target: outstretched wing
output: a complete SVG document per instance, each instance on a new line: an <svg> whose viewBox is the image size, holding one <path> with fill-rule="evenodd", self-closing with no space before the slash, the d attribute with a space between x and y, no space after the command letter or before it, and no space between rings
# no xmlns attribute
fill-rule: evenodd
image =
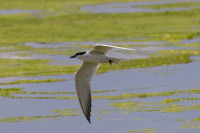
<svg viewBox="0 0 200 133"><path fill-rule="evenodd" d="M84 63L82 65L76 74L75 77L75 81L76 89L79 101L80 104L83 112L85 116L89 123L92 123L90 122L91 110L91 88L90 84L92 77L98 68L99 64L95 63L82 62Z"/></svg>
<svg viewBox="0 0 200 133"><path fill-rule="evenodd" d="M128 50L135 50L133 49L126 48L114 46L101 44L96 44L92 50L91 49L90 53L103 54L105 54L110 50L113 48L121 49Z"/></svg>

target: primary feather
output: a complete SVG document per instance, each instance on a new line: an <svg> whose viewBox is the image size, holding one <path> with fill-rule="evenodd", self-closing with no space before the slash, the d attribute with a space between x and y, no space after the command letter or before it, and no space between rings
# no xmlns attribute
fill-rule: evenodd
<svg viewBox="0 0 200 133"><path fill-rule="evenodd" d="M90 123L91 109L91 89L90 82L92 78L92 77L98 68L99 64L93 63L84 62L78 71L75 76L75 81L76 89L78 96L81 107L84 114L89 123Z"/></svg>
<svg viewBox="0 0 200 133"><path fill-rule="evenodd" d="M128 50L135 50L133 49L125 48L114 46L100 44L96 44L93 49L88 52L79 52L69 58L77 58L83 61L83 63L79 69L75 76L75 82L76 90L78 97L80 105L84 115L88 121L90 123L91 123L90 119L91 113L91 88L90 84L92 77L95 73L98 68L100 63L108 63L112 64L113 63L118 64L123 59L113 58L106 55L105 55L107 52L113 48Z"/></svg>

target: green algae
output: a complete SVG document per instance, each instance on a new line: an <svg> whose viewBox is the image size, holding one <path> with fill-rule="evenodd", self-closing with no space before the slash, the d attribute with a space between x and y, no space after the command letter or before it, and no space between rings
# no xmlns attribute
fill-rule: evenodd
<svg viewBox="0 0 200 133"><path fill-rule="evenodd" d="M34 42L45 42L82 41L91 41L118 40L132 41L142 36L149 38L146 40L160 40L170 42L175 42L184 39L190 39L200 37L198 32L199 26L199 10L195 9L190 11L178 12L152 13L145 14L141 13L135 14L130 13L129 15L123 14L99 14L95 15L87 14L83 15L77 14L72 17L72 15L58 15L53 17L35 18L34 16L24 15L13 15L0 17L0 31L0 52L24 51L28 51L28 53L22 53L21 56L27 56L33 54L69 55L73 53L73 50L62 50L62 47L54 49L48 48L41 48L37 49L26 46L20 46L20 43L33 41ZM131 103L111 103L111 106L115 104L116 111L108 110L100 114L120 112L119 109L126 113L130 113L136 111L147 111L145 112L157 111L163 113L175 113L184 111L199 110L200 106L199 104L187 106L179 105L179 102L188 100L192 101L200 98L181 98L167 99L170 96L185 94L200 94L199 90L178 90L166 92L143 93L143 94L132 93L122 94L118 96L93 96L93 99L102 99L115 100L141 98L158 97L167 98L160 102L143 102L135 101ZM101 74L102 73L114 70L119 70L133 68L142 68L166 65L171 65L191 62L190 56L199 55L199 50L170 50L165 52L161 51L155 57L154 55L147 59L143 59L124 61L120 66L103 64L97 73ZM7 64L5 59L1 65L5 65L5 67L0 67L0 76L4 77L11 76L24 76L49 75L75 73L80 65L52 66L56 68L54 69L46 63L55 62L48 60L33 61L33 65L31 62L18 60L17 63L11 63L12 61L7 62L11 62ZM29 92L19 88L14 88L10 89L0 90L0 96L17 99L59 99L63 100L68 99L75 99L78 97L72 96L59 96L59 94L75 94L75 92ZM26 116L14 117L0 118L0 122L12 123L13 122L44 121L51 119L60 119L64 116L75 116L81 114L75 110L64 110L56 109L49 112L58 113L54 115L38 116ZM27 7L20 5L19 8L26 9L34 9L57 10L61 8L57 4L50 1L46 6L41 7L46 2L42 1L40 6L36 6L28 2L23 2L26 4L30 4ZM199 118L195 118L182 125L183 128L199 128ZM132 132L156 133L156 129L140 129L129 131ZM188 46L199 47L198 43L193 44L178 44L174 46L179 46L190 47ZM15 7L17 1L12 1L10 5L5 6L5 9ZM88 49L92 46L81 46L80 49ZM100 93L109 92L111 91L95 91L94 93ZM121 45L125 47L129 47L132 45ZM27 94L35 94L35 96L30 96ZM45 96L39 96L36 94L42 94ZM77 13L80 9L75 9ZM32 18L32 22L27 20ZM84 18L85 16L88 20L88 22ZM4 27L7 22L7 28ZM7 66L9 70L5 71ZM70 33L65 33L65 30ZM117 19L118 16L121 20ZM2 0L0 3L4 3ZM128 106L132 106L129 109ZM16 32L20 35L15 34Z"/></svg>
<svg viewBox="0 0 200 133"><path fill-rule="evenodd" d="M152 112L157 111L163 113L174 113L187 111L194 110L200 110L200 104L198 104L187 106L182 106L178 104L168 104L160 102L155 103L149 102L145 102L136 101L132 102L112 102L112 104L110 106L119 108L120 110L124 110L124 113L139 112Z"/></svg>
<svg viewBox="0 0 200 133"><path fill-rule="evenodd" d="M163 103L169 103L181 101L187 101L200 100L200 98L174 98L172 99L165 99L164 98Z"/></svg>
<svg viewBox="0 0 200 133"><path fill-rule="evenodd" d="M49 119L54 119L54 120L59 118L62 116L58 115L49 115L45 116L26 116L14 117L0 118L0 122L7 123L12 123L23 122L38 121L45 121Z"/></svg>
<svg viewBox="0 0 200 133"><path fill-rule="evenodd" d="M40 92L36 91L26 91L22 88L3 88L5 89L0 88L0 96L5 97L19 99L59 99L63 100L70 99L75 99L78 97L74 96L58 96L61 94L76 94L76 92L59 92L39 91ZM115 90L107 90L103 91L92 91L92 93L103 93L112 92ZM15 94L25 94L22 96L18 96ZM36 96L30 96L29 96L28 94L34 95ZM38 95L45 95L43 96L37 96ZM47 96L49 95L55 95L53 96Z"/></svg>
<svg viewBox="0 0 200 133"><path fill-rule="evenodd" d="M32 47L19 44L15 44L9 43L6 44L0 43L0 52L20 52L21 51L22 52L23 51L29 52L34 49Z"/></svg>
<svg viewBox="0 0 200 133"><path fill-rule="evenodd" d="M26 76L47 75L51 75L66 74L75 73L78 69L80 65L50 65L47 63L54 62L53 60L30 59L26 60L27 59L20 60L22 59L0 59L1 66L0 67L0 77L17 76ZM113 70L118 70L136 68L142 68L158 66L165 65L170 65L184 63L188 63L192 61L189 57L190 57L190 55L186 53L187 54L181 54L175 55L177 54L162 56L156 56L148 58L143 59L139 59L122 61L120 65L113 64L113 65L106 64L102 64L98 70L97 73L104 73Z"/></svg>
<svg viewBox="0 0 200 133"><path fill-rule="evenodd" d="M54 65L50 65L46 64L54 61L50 60L43 60L33 59L29 60L13 59L0 59L1 66L0 67L0 73L1 71L0 77L17 76L28 76L45 75L53 75L60 74L71 73L75 72L78 68L78 66L64 66L60 65L60 66Z"/></svg>
<svg viewBox="0 0 200 133"><path fill-rule="evenodd" d="M44 117L42 116L35 116L29 117L31 116L27 117L29 116L25 116L21 117L14 117L0 118L0 122L9 123L23 122L34 121L40 121L44 120ZM47 115L46 119L48 117Z"/></svg>
<svg viewBox="0 0 200 133"><path fill-rule="evenodd" d="M134 133L132 132L139 133L158 133L156 130L158 129L150 128L146 128L146 129L132 130L128 132Z"/></svg>
<svg viewBox="0 0 200 133"><path fill-rule="evenodd" d="M155 104L148 102L144 102L136 101L134 102L112 102L110 106L119 108L120 110L124 110L126 114L127 113L128 114L132 112L136 112L149 111L156 110L154 111L158 111L160 110L155 107L152 106Z"/></svg>
<svg viewBox="0 0 200 133"><path fill-rule="evenodd" d="M189 7L198 8L200 6L200 2L188 2L178 3L174 2L176 3L162 4L158 5L160 4L157 5L144 5L138 6L136 7L148 8L155 9L170 8L185 8Z"/></svg>
<svg viewBox="0 0 200 133"><path fill-rule="evenodd" d="M199 129L200 127L200 118L194 118L196 119L189 120L182 125L181 124L182 128L190 128Z"/></svg>
<svg viewBox="0 0 200 133"><path fill-rule="evenodd" d="M56 96L59 94L76 94L76 92L43 92L25 91L21 88L7 88L3 89L0 89L0 96L8 97L10 98L29 99L75 99L78 97L74 96ZM184 90L177 90L166 92L162 92L144 93L140 94L136 93L131 93L121 94L118 96L92 96L93 99L107 99L111 100L126 99L140 98L157 97L164 97L176 95L187 94L199 94L200 92L200 90L198 89L188 89ZM199 100L199 98L181 98L179 99L165 99L160 103L164 104L168 104L180 101L187 100ZM37 94L52 95L56 95L54 96L36 96L34 97L25 95L28 94ZM115 91L113 90L104 91L94 91L91 93L105 93ZM14 94L24 94L24 96L17 96Z"/></svg>
<svg viewBox="0 0 200 133"><path fill-rule="evenodd" d="M100 99L108 99L112 100L123 99L141 98L156 97L166 96L164 97L170 96L184 94L199 94L200 92L200 90L198 89L187 89L185 90L177 90L165 92L160 92L144 93L131 93L121 94L118 96L93 96L93 98ZM171 103L166 100L163 100L163 103ZM199 100L197 99L199 98L195 99L195 100Z"/></svg>
<svg viewBox="0 0 200 133"><path fill-rule="evenodd" d="M165 96L165 97L174 95L187 94L199 94L200 92L200 90L198 89L188 89L184 90L176 90L168 92L162 92L144 93L143 94L133 93L121 94L118 96L92 96L93 99L107 99L111 100L126 99L140 98L157 97ZM57 96L50 96L52 97L46 96L40 97L38 96L32 97L24 95L25 96L15 96L15 94L42 94L47 95L54 94L52 95L63 94L76 94L76 92L37 92L31 91L33 92L25 91L21 88L10 88L8 89L0 89L0 96L2 96L12 98L29 99L75 99L78 97L74 96L67 96L63 97ZM186 100L199 100L199 98L187 98L189 99L180 98L179 100L175 99L173 102L173 100L165 99L160 103L164 104L167 104L179 101ZM106 91L94 91L91 93L102 93L111 92L114 90L110 90Z"/></svg>
<svg viewBox="0 0 200 133"><path fill-rule="evenodd" d="M4 44L11 43L38 42L54 42L77 41L94 41L111 40L121 39L126 41L131 39L131 41L136 38L144 37L151 38L151 40L165 40L167 41L172 40L172 41L186 38L198 32L191 29L199 29L199 24L197 19L200 15L198 9L194 9L189 11L183 11L155 13L144 13L116 14L94 14L90 13L84 14L72 14L52 16L47 17L43 18L31 17L28 15L8 15L0 16L0 31L5 34L0 35L0 43Z"/></svg>
<svg viewBox="0 0 200 133"><path fill-rule="evenodd" d="M200 104L196 104L187 106L183 106L177 103L180 101L187 100L199 100L199 98L180 98L179 100L177 99L164 99L163 101L159 102L145 102L141 101L123 102L117 101L111 102L110 106L117 108L117 111L116 109L106 110L97 110L101 112L100 116L101 115L119 112L119 110L124 112L124 113L128 114L132 112L150 112L155 111L163 113L174 113L193 110L200 110ZM0 89L0 96L11 98L20 99L59 99L63 100L70 99L75 99L78 97L74 96L69 96L71 97L63 96L58 96L58 94L75 94L75 92L32 92L24 91L23 89L19 88L11 88L7 89ZM138 93L132 94L133 93L122 94L118 96L94 96L91 98L96 99L107 99L111 100L124 99L138 98L159 97L167 97L175 95L186 94L200 94L200 90L198 89L187 89L185 90L177 90L166 92L156 92L150 93L136 94ZM63 117L64 116L73 116L78 115L80 114L79 110L70 109L62 110L61 110L56 109L49 112L58 113L55 115L40 116L22 117L16 117L0 118L0 122L17 122L36 121L47 120L53 118L58 119ZM40 96L30 97L26 95L28 94L40 94L49 95L47 94L56 95L51 97L47 96ZM24 96L16 96L16 94L24 94ZM100 92L94 92L97 93L105 93L102 91L98 91ZM197 121L200 119L194 119ZM182 126L185 127L187 126Z"/></svg>
<svg viewBox="0 0 200 133"><path fill-rule="evenodd" d="M19 99L73 99L77 97L51 97L47 96L41 97L37 96L39 97L35 96L37 97L21 96L15 96L15 94L47 94L45 95L54 94L75 94L75 92L31 92L25 91L21 88L3 88L5 89L0 89L0 96L5 97Z"/></svg>
<svg viewBox="0 0 200 133"><path fill-rule="evenodd" d="M23 80L19 80L8 82L6 82L0 83L0 85L4 85L17 84L32 83L48 83L57 82L68 81L65 79L51 79L37 80L32 80L27 79Z"/></svg>
<svg viewBox="0 0 200 133"><path fill-rule="evenodd" d="M172 113L181 112L193 110L200 110L200 104L198 104L187 106L183 106L176 104L175 105L171 105L161 109L161 112L166 113Z"/></svg>
<svg viewBox="0 0 200 133"><path fill-rule="evenodd" d="M7 123L11 123L24 122L39 121L46 121L50 119L52 119L57 120L67 116L76 116L81 114L82 113L78 113L76 112L81 110L73 109L67 109L59 110L55 109L51 111L48 112L55 113L56 113L55 115L51 115L39 116L26 116L12 117L0 118L0 122Z"/></svg>
<svg viewBox="0 0 200 133"><path fill-rule="evenodd" d="M186 47L190 47L199 48L200 47L200 43L198 42L196 43L186 43L182 44L181 43L179 44L174 45L176 46Z"/></svg>
<svg viewBox="0 0 200 133"><path fill-rule="evenodd" d="M54 49L55 48L33 48L21 45L21 43L30 42L46 43L51 42L80 41L100 41L105 40L114 41L118 40L123 41L137 41L137 38L142 38L140 37L149 38L146 40L160 40L170 42L179 41L182 39L191 39L197 37L200 35L198 31L190 30L199 28L199 22L196 18L200 16L198 9L191 9L193 10L180 12L178 11L174 12L154 13L146 13L114 14L93 14L89 13L77 14L72 14L49 16L43 18L26 15L8 15L0 16L0 30L2 33L0 36L0 51L2 52L23 51L29 51L25 53L21 53L21 56L26 56L29 54L40 54L63 55L68 55L73 54L74 50L69 48L63 49L62 47ZM49 65L46 63L56 62L52 60L27 60L5 59L0 59L1 66L0 67L0 77L17 76L53 75L75 73L78 69L79 65ZM193 51L192 50L187 52L179 51L161 51L155 56L150 56L150 58L124 61L119 65L111 65L102 64L97 73L102 73L114 70L118 70L134 68L141 68L158 66L163 65L170 65L184 63L188 63L192 61L189 57L193 55L199 55L199 50ZM74 45L81 49L88 49L93 46ZM52 4L49 3L56 3L55 1L51 1L44 7L45 9ZM1 1L3 7L7 7L5 3ZM125 46L129 47L128 42ZM64 1L58 1L59 4ZM27 8L32 5L28 4Z"/></svg>
<svg viewBox="0 0 200 133"><path fill-rule="evenodd" d="M77 0L72 0L74 1L68 0L41 0L28 0L30 1L22 0L14 0L16 1L9 0L5 1L1 0L0 3L2 9L15 9L17 6L17 9L23 9L45 10L49 11L56 10L56 11L63 10L67 12L68 13L74 13L70 11L68 11L72 8L79 8L79 6L85 5L98 4L105 3L122 2L131 2L131 0L100 0L102 1L94 0L83 0L85 1ZM151 0L141 0L144 1L153 1ZM140 0L133 0L136 1L142 1ZM74 11L73 9L72 11Z"/></svg>
<svg viewBox="0 0 200 133"><path fill-rule="evenodd" d="M81 114L80 112L79 114L80 110L81 109L63 109L61 110L55 109L49 112L54 112L62 116L76 116Z"/></svg>
<svg viewBox="0 0 200 133"><path fill-rule="evenodd" d="M157 111L164 113L173 113L186 111L195 110L200 110L200 104L196 104L187 106L183 106L179 104L177 104L177 102L185 100L200 100L199 98L180 98L178 99L164 99L163 101L159 102L144 102L140 101L124 102L118 102L120 101L115 102L111 102L111 104L110 106L119 108L120 110L124 110L124 113L138 112L142 112L142 111L146 112ZM121 99L140 98L155 97L166 97L174 95L178 95L187 93L190 94L199 94L200 92L200 90L190 89L186 89L188 90L177 90L169 92L154 93L138 94L121 94L120 96L116 96L104 97L112 100Z"/></svg>
<svg viewBox="0 0 200 133"><path fill-rule="evenodd" d="M196 56L200 55L200 50L198 49L187 49L185 50L169 50L159 51L159 53L167 55L173 54L178 55L185 55L192 56Z"/></svg>

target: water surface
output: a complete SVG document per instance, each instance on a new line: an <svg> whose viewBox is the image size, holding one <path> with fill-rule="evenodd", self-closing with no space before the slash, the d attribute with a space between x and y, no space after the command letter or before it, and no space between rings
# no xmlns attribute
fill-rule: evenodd
<svg viewBox="0 0 200 133"><path fill-rule="evenodd" d="M192 7L169 8L155 9L154 9L138 7L138 6L151 5L161 5L175 3L181 3L188 2L188 0L171 0L167 1L147 1L137 2L119 3L111 3L107 4L91 5L87 5L80 8L81 10L94 13L131 13L148 12L159 12L174 11L178 11L189 10L195 7L190 6ZM198 0L190 0L190 2L198 2ZM195 8L197 8L196 6Z"/></svg>
<svg viewBox="0 0 200 133"><path fill-rule="evenodd" d="M184 93L179 93L172 95L164 96L152 96L140 98L139 97L118 99L115 97L125 94L144 94L168 92L172 92L177 90L184 91L188 89L200 89L199 84L200 62L196 60L196 62L171 66L164 66L141 69L134 69L117 71L113 71L103 74L95 76L92 82L92 95L94 96L92 105L92 125L88 124L81 112L79 104L75 93L69 94L10 94L19 98L0 97L0 104L2 108L0 111L1 117L0 116L1 126L0 124L1 131L8 132L38 132L51 133L56 132L59 128L59 131L78 132L95 132L100 133L102 128L106 131L119 133L150 128L156 129L155 130L160 133L173 132L180 132L187 133L188 131L196 133L199 129L195 128L190 128L186 130L183 128L184 122L188 122L188 121L198 117L198 110L190 109L187 111L183 111L163 113L160 107L154 111L146 111L142 106L147 106L147 108L154 109L158 106L162 106L165 108L170 105L161 104L163 105L156 105L156 104L166 99L181 98L198 98L200 94ZM41 83L6 85L1 85L1 88L12 88L16 87L23 88L24 91L31 92L75 92L74 83L73 79L74 75L58 75L56 76L38 76L34 78L69 78L70 81L50 83ZM138 111L134 111L136 110L125 106L113 107L112 103L120 102L124 103L129 102L137 102L141 107L137 107ZM172 105L189 106L200 103L197 100L184 100L169 104ZM69 97L73 99L56 99L56 97ZM107 99L107 96L112 96L116 100ZM200 57L195 57L192 59L197 59ZM6 118L9 123L5 123ZM60 115L57 111L61 111ZM103 98L98 98L99 95ZM17 117L19 120L15 121ZM181 119L184 121L177 121ZM7 128L11 126L13 128Z"/></svg>

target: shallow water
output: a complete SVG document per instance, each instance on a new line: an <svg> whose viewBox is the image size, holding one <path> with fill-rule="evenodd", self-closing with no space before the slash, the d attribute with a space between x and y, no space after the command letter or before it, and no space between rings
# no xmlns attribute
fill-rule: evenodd
<svg viewBox="0 0 200 133"><path fill-rule="evenodd" d="M78 45L86 45L84 46L91 45L100 44L115 45L121 45L125 44L138 45L162 45L166 42L160 41L147 41L141 42L143 41L137 42L131 41L123 42L119 41L121 42L111 42L107 41L93 42L81 42L73 41L75 42L71 42L55 43L42 43L30 42L24 43L21 45L29 46L35 48L54 48L65 47L71 49L69 48L74 49L75 49L76 46L74 46L75 44Z"/></svg>
<svg viewBox="0 0 200 133"><path fill-rule="evenodd" d="M78 100L75 93L74 74L44 76L22 77L12 77L0 78L0 83L27 79L32 80L41 79L39 80L50 79L65 79L68 81L45 83L24 83L18 84L0 85L0 89L8 89L8 91L0 90L0 131L2 132L41 133L67 132L71 133L90 132L101 133L102 131L114 133L123 133L131 131L145 132L152 131L160 133L195 133L199 132L200 125L200 121L194 119L199 118L199 114L200 106L199 101L200 87L199 89L200 69L200 56L191 57L194 62L187 64L183 64L168 66L162 66L149 68L112 71L102 74L97 75L93 78L92 85L92 96L93 94L91 126L86 120L82 114ZM36 49L47 48L57 50L61 47L66 50L68 49L78 51L81 49L76 49L74 45L93 45L97 43L112 45L117 45L130 44L138 50L132 53L127 53L120 51L111 51L110 56L128 59L148 58L149 54L153 54L161 50L194 49L194 47L181 47L171 46L166 42L161 41L129 42L113 42L104 41L100 42L66 42L58 44L56 43L38 43L32 42L22 44ZM54 65L69 65L80 64L81 62L77 60L69 60L69 55L49 54L33 54L25 56L20 56L21 52L12 52L4 53L0 53L1 58L20 59L48 59L57 61L49 64ZM199 42L199 38L187 40L183 40L177 43L194 43ZM173 1L161 1L160 4L166 4ZM146 4L154 4L159 2L148 2ZM121 8L128 8L125 6L120 5ZM133 45L142 45L137 47ZM13 92L14 88L18 88Z"/></svg>
<svg viewBox="0 0 200 133"><path fill-rule="evenodd" d="M34 13L38 13L41 11L33 10L26 10L16 9L14 10L0 10L0 15L4 15L13 14L27 14Z"/></svg>
<svg viewBox="0 0 200 133"><path fill-rule="evenodd" d="M161 5L173 3L179 3L188 2L188 0L175 0L171 1L171 0L169 1L149 1L137 2L119 3L102 4L98 5L87 5L80 8L82 10L87 12L98 13L130 13L147 12L158 12L175 11L189 10L191 9L195 7L192 7L170 8L155 9L143 8L137 6L148 5ZM190 2L198 2L198 0L190 0Z"/></svg>
<svg viewBox="0 0 200 133"><path fill-rule="evenodd" d="M73 65L80 64L80 61L74 60L70 60L69 57L75 53L79 51L88 51L88 49L81 48L83 49L81 50L75 47L80 46L85 45L83 46L99 44L116 45L120 45L127 44L131 46L129 47L134 49L136 50L130 53L124 53L127 51L119 51L114 49L109 52L108 55L111 56L115 56L116 58L129 59L138 59L145 58L149 57L149 54L151 54L161 50L168 50L189 49L196 49L193 47L186 47L168 46L164 45L169 43L162 41L155 41L133 42L135 41L129 42L108 42L104 41L102 42L72 42L54 43L35 43L31 42L22 44L22 45L29 46L36 49L36 51L39 51L41 47L42 48L47 48L47 52L48 51L48 47L51 51L51 52L45 54L34 52L30 55L22 56L19 54L24 54L28 53L26 51L12 52L1 52L0 54L0 58L17 59L44 59L51 60L55 61L47 64L56 65ZM66 51L65 54L69 52L70 51L74 51L69 53L71 54L65 55L55 54L54 51ZM182 40L183 44L186 41L191 41L189 40Z"/></svg>
<svg viewBox="0 0 200 133"><path fill-rule="evenodd" d="M173 95L164 96L166 95L144 97L126 98L118 99L117 96L124 94L144 94L168 92L172 92L177 90L182 91L189 89L200 89L199 84L200 62L198 60L200 57L191 57L196 60L196 62L171 66L164 66L141 69L134 69L117 71L113 71L103 74L95 76L92 82L93 99L92 108L92 125L88 124L81 112L79 104L75 94L64 94L66 92L75 92L74 83L73 79L74 75L41 76L33 77L29 77L29 79L61 78L66 78L70 80L64 82L44 83L19 84L11 85L1 85L0 88L23 88L24 91L31 92L61 92L62 94L26 94L22 93L18 94L10 93L17 98L0 97L0 104L2 108L0 112L1 131L6 132L37 132L52 133L58 130L64 132L76 133L81 131L84 132L101 132L102 127L106 132L121 133L133 130L139 130L151 128L160 133L175 132L181 132L185 133L190 132L197 132L199 128L189 128L186 130L182 128L185 122L199 117L199 110L189 109L187 111L183 111L163 113L161 110L166 109L168 105L162 104L157 106L156 104L166 99L181 98L199 98L199 93L183 93L179 92ZM183 101L178 101L169 105L191 106L199 103L198 100L187 100ZM140 106L134 109L126 107L126 105L113 107L112 103L120 102L124 103L129 102L137 102ZM6 79L9 81L19 79L23 79L26 77L12 78L11 77ZM157 109L159 110L145 111L144 107L151 109ZM57 99L63 97L68 97L71 99ZM108 96L112 96L115 100L108 99ZM176 121L181 118L184 121ZM97 94L96 91L102 91ZM103 98L98 98L97 96L101 96ZM0 79L2 82L3 78Z"/></svg>
<svg viewBox="0 0 200 133"><path fill-rule="evenodd" d="M200 38L193 38L191 39L186 39L182 40L181 44L182 43L183 44L196 43L200 42Z"/></svg>

